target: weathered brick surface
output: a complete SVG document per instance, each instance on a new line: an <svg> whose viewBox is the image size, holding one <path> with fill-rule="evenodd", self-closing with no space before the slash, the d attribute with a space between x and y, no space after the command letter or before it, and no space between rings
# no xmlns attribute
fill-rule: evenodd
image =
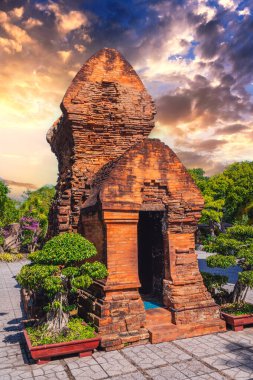
<svg viewBox="0 0 253 380"><path fill-rule="evenodd" d="M94 243L99 253L99 259L107 265L109 274L106 280L95 282L87 292L80 292L80 309L88 320L95 324L97 330L102 336L102 347L108 350L118 349L130 344L147 343L148 336L145 321L146 315L141 297L138 290L140 286L138 270L138 224L140 212L148 212L159 211L162 233L159 247L159 260L164 261L164 270L155 272L156 289L163 289L163 302L171 311L172 324L169 330L174 337L198 334L219 330L224 328L219 319L219 310L204 286L198 267L195 251L195 232L203 205L203 197L185 168L173 151L159 140L147 138L154 124L153 118L155 113L154 104L139 78L132 68L115 49L103 49L88 60L77 74L65 95L61 106L63 114L48 133L48 140L59 161L59 174L56 198L51 210L49 236L65 231L78 231ZM154 330L154 339L168 339L164 335L164 331Z"/></svg>
<svg viewBox="0 0 253 380"><path fill-rule="evenodd" d="M78 226L81 204L87 197L89 193L90 181L97 172L103 165L121 155L130 147L148 136L154 125L153 119L155 112L153 101L130 64L123 58L119 52L113 49L103 49L91 57L82 67L75 77L64 97L61 106L63 114L54 124L49 131L47 137L53 151L56 155L59 163L59 173L56 198L51 213L50 221L49 236L64 231L76 231ZM60 217L61 213L65 218Z"/></svg>

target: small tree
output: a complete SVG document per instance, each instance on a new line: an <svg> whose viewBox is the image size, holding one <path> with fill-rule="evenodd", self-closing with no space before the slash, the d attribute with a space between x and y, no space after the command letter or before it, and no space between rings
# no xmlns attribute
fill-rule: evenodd
<svg viewBox="0 0 253 380"><path fill-rule="evenodd" d="M210 188L210 183L213 177L209 178L205 176L205 172L200 168L192 169L188 170L194 181L201 191L204 197L205 203L204 209L202 211L202 216L199 222L205 223L209 225L210 235L213 237L223 230L222 225L223 213L223 209L225 204L225 200L219 196L217 197L215 192Z"/></svg>
<svg viewBox="0 0 253 380"><path fill-rule="evenodd" d="M46 308L46 313L45 318L39 322L46 322L47 331L54 335L59 334L67 326L69 319L69 301L71 294L77 292L78 289L86 289L91 285L94 279L101 279L107 277L107 271L105 266L99 262L84 262L97 254L95 246L79 234L69 233L65 233L54 237L46 243L41 251L35 252L29 255L32 264L24 265L17 277L18 284L34 293L42 292L48 298L49 302Z"/></svg>
<svg viewBox="0 0 253 380"><path fill-rule="evenodd" d="M38 240L41 232L40 225L39 221L32 217L22 217L20 220L20 239L22 248L29 252L34 252L38 245Z"/></svg>
<svg viewBox="0 0 253 380"><path fill-rule="evenodd" d="M232 298L233 302L244 302L249 288L253 288L253 226L240 225L236 225L226 230L226 233L222 233L216 238L205 248L211 252L218 252L218 254L211 256L207 258L207 263L209 267L214 267L227 268L238 264L242 270L239 275L233 291Z"/></svg>
<svg viewBox="0 0 253 380"><path fill-rule="evenodd" d="M17 201L10 199L8 195L10 191L8 187L4 182L0 180L0 228L1 228L11 223L17 222L19 218L19 204Z"/></svg>

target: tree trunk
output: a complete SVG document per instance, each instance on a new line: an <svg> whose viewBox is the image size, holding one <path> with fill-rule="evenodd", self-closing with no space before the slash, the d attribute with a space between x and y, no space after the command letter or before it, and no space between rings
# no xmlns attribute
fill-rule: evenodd
<svg viewBox="0 0 253 380"><path fill-rule="evenodd" d="M46 319L47 319L48 330L49 332L54 334L58 334L68 327L67 326L69 319L69 312L64 311L63 308L64 306L68 306L68 302L67 295L66 293L57 293L55 297L53 304L54 306L54 302L57 306L55 307L53 306L51 310L47 313Z"/></svg>
<svg viewBox="0 0 253 380"><path fill-rule="evenodd" d="M243 294L247 286L240 283L237 281L234 288L233 293L232 299L233 303L238 303L243 302ZM246 298L246 295L245 296Z"/></svg>
<svg viewBox="0 0 253 380"><path fill-rule="evenodd" d="M214 223L211 221L209 221L209 225L210 233L211 237L215 237L215 230Z"/></svg>

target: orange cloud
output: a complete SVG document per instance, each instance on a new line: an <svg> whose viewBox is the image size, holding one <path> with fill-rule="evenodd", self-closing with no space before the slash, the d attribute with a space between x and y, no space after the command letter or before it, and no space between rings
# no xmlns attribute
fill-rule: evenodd
<svg viewBox="0 0 253 380"><path fill-rule="evenodd" d="M31 29L37 26L42 26L43 24L43 22L37 19L31 17L29 18L23 23L26 28L27 29Z"/></svg>
<svg viewBox="0 0 253 380"><path fill-rule="evenodd" d="M88 19L85 13L80 11L72 10L65 14L58 4L54 2L50 2L50 3L45 5L39 4L36 5L39 10L50 11L55 15L57 30L63 35L65 35L72 31L73 31L81 27L81 26L84 27L88 26Z"/></svg>
<svg viewBox="0 0 253 380"><path fill-rule="evenodd" d="M60 57L65 64L69 59L71 55L71 51L69 50L70 51L66 51L62 50L64 51L59 51L57 52Z"/></svg>
<svg viewBox="0 0 253 380"><path fill-rule="evenodd" d="M16 8L15 8L9 12L10 16L14 18L22 18L22 17L24 13L24 7L18 7Z"/></svg>

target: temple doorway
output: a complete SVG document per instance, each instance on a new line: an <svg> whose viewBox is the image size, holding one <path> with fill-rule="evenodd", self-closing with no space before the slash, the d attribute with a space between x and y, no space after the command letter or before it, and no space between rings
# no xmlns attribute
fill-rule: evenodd
<svg viewBox="0 0 253 380"><path fill-rule="evenodd" d="M162 305L163 283L165 269L164 260L164 249L162 229L162 221L165 213L161 211L140 211L139 215L138 230L138 262L139 278L141 285L140 292L144 301L145 307L149 308L153 305L158 307Z"/></svg>

